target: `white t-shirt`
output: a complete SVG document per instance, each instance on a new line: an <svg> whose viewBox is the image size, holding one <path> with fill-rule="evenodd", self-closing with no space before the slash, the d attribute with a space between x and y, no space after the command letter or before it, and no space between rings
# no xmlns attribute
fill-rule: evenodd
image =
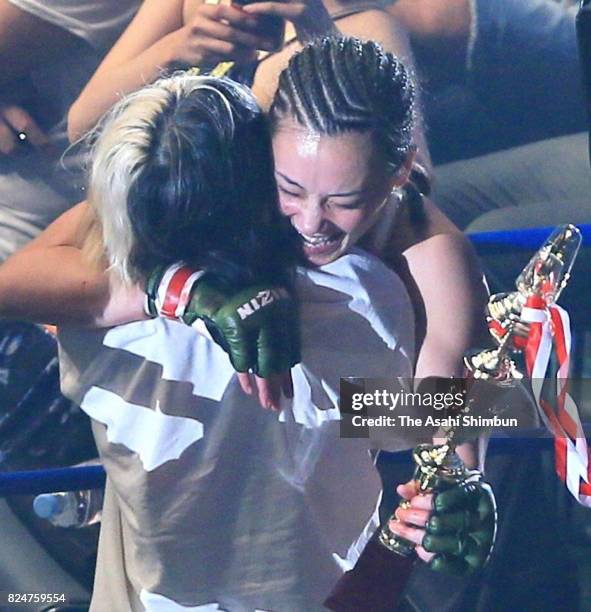
<svg viewBox="0 0 591 612"><path fill-rule="evenodd" d="M411 304L400 279L375 258L359 253L346 255L319 270L299 270L296 289L301 303L302 362L293 369L294 400L284 400L280 415L266 411L240 391L227 356L218 346L184 325L162 319L137 322L108 330L60 330L60 366L63 390L92 417L96 441L108 478L91 611L95 612L243 611L321 612L322 602L344 571L352 566L378 522L377 510L382 487L369 451L371 443L368 439L340 439L339 378L348 375L387 378L412 375L413 319Z"/></svg>
<svg viewBox="0 0 591 612"><path fill-rule="evenodd" d="M60 27L83 39L95 48L106 51L117 39L139 8L142 0L49 0L45 1L33 0L7 0L13 5L28 13L32 14L45 21Z"/></svg>

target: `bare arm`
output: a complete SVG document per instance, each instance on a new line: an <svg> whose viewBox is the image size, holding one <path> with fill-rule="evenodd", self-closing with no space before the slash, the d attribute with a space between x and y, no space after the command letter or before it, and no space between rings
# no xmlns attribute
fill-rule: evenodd
<svg viewBox="0 0 591 612"><path fill-rule="evenodd" d="M72 325L98 327L114 326L146 318L143 308L144 296L143 288L137 285L126 286L107 273L103 267L91 264L81 250L83 236L87 225L88 205L82 202L62 215L34 240L7 260L0 268L0 317L61 325ZM256 392L262 407L278 409L282 389L291 397L291 380L289 373L273 374L264 379L257 376L251 381L248 373L238 374L239 384L248 395Z"/></svg>
<svg viewBox="0 0 591 612"><path fill-rule="evenodd" d="M0 268L0 316L45 323L102 326L142 318L142 291L135 287L116 286L104 269L89 262L83 255L81 248L82 230L87 212L87 204L81 203L62 215L34 240L12 256ZM111 293L116 293L116 299L110 300Z"/></svg>
<svg viewBox="0 0 591 612"><path fill-rule="evenodd" d="M481 345L486 336L484 313L487 294L473 249L466 238L459 234L444 233L433 236L409 248L405 253L411 275L417 284L424 305L426 317L426 330L416 366L416 376L420 378L431 375L446 376L463 376L463 355L470 348Z"/></svg>
<svg viewBox="0 0 591 612"><path fill-rule="evenodd" d="M68 117L68 131L71 141L88 131L97 121L122 95L134 91L155 80L160 72L170 62L170 55L165 37L182 26L182 12L183 0L174 0L163 2L156 0L145 0L131 23L105 58L93 76L70 109Z"/></svg>
<svg viewBox="0 0 591 612"><path fill-rule="evenodd" d="M435 375L449 377L464 377L463 356L468 349L481 346L487 334L484 315L487 293L472 247L464 236L458 233L442 233L434 236L409 248L405 253L410 271L419 289L424 305L426 317L426 332L418 357L415 373L417 378ZM468 466L483 469L486 440L483 436L477 441L466 443L457 448L457 452ZM436 438L435 443L444 443L443 439Z"/></svg>

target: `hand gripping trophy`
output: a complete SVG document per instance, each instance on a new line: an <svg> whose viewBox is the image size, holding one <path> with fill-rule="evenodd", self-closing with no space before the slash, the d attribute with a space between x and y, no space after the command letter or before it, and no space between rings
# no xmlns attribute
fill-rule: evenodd
<svg viewBox="0 0 591 612"><path fill-rule="evenodd" d="M426 526L426 533L422 544L425 549L437 553L429 565L435 570L461 575L482 567L490 556L496 535L496 508L491 488L482 481L478 470L468 470L454 450L458 427L451 427L445 431L443 444L419 444L412 453L416 465L413 477L421 493L436 493L433 515ZM497 348L468 352L464 359L467 378L484 380L494 385L509 386L522 377L512 357L525 348L528 326L522 319L523 310L536 303L553 304L568 281L581 241L580 231L573 225L559 226L534 255L516 280L516 292L491 295L487 307L487 323ZM388 528L388 520L367 545L355 567L344 575L325 604L329 609L340 612L362 610L376 612L392 610L401 596L415 561L414 544L396 535ZM479 400L472 396L465 404L467 411ZM404 500L399 506L404 507L410 502Z"/></svg>

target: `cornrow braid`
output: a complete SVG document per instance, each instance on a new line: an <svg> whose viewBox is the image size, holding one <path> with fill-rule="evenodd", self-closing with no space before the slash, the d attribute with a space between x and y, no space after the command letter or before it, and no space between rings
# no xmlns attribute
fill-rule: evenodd
<svg viewBox="0 0 591 612"><path fill-rule="evenodd" d="M270 111L271 125L274 130L282 117L291 116L301 125L323 135L335 135L349 131L372 131L385 158L394 172L399 169L411 148L414 111L415 89L410 75L400 60L388 53L377 43L350 37L327 37L309 44L291 58L286 69L281 73L278 89Z"/></svg>

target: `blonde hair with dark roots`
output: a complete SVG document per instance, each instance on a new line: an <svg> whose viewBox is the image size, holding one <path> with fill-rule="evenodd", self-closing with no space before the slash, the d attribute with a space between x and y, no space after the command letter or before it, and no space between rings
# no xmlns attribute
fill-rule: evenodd
<svg viewBox="0 0 591 612"><path fill-rule="evenodd" d="M89 199L96 221L94 230L86 246L87 253L102 252L108 265L126 282L139 280L155 267L183 260L196 267L223 270L239 284L278 276L297 259L296 240L278 212L276 188L274 183L271 146L266 122L249 90L227 79L192 76L182 73L159 81L132 94L117 104L102 121L95 134L89 178ZM264 248L282 251L274 259L263 253Z"/></svg>

